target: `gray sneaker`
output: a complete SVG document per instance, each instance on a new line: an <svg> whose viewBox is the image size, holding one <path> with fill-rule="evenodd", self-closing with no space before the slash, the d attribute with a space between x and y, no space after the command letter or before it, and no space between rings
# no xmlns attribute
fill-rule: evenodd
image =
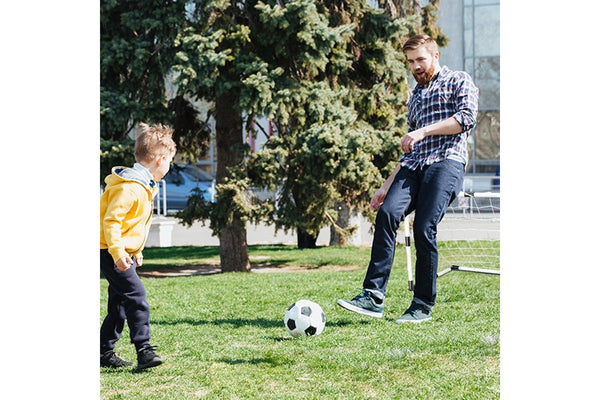
<svg viewBox="0 0 600 400"><path fill-rule="evenodd" d="M377 318L382 318L383 306L383 300L376 299L373 295L371 291L364 290L350 301L342 300L338 300L337 304L342 307L348 310L361 314Z"/></svg>
<svg viewBox="0 0 600 400"><path fill-rule="evenodd" d="M398 318L395 322L400 324L408 322L413 323L420 323L431 319L431 310L425 306L417 303L413 301L410 306L403 315Z"/></svg>

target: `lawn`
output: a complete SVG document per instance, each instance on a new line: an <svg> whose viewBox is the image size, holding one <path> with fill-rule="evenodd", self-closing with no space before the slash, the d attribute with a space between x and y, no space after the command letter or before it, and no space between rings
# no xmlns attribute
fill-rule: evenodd
<svg viewBox="0 0 600 400"><path fill-rule="evenodd" d="M326 247L300 251L291 246L250 246L251 260L262 266L294 266L296 272L247 273L234 273L162 278L143 278L151 308L151 327L152 341L165 363L160 366L138 374L131 368L116 370L101 369L101 399L387 399L498 399L500 395L499 345L500 297L500 281L498 276L453 272L438 279L438 303L434 309L432 321L418 325L398 325L393 322L410 303L412 293L407 290L406 261L398 255L390 280L383 319L375 319L348 312L335 305L338 298L350 299L359 292L371 249ZM325 329L320 336L293 339L284 328L283 316L289 305L304 297L320 304L328 320ZM218 247L174 247L146 249L144 269L149 270L182 265L211 264L218 262ZM117 353L125 359L136 362L126 327L123 337L117 344ZM104 315L107 282L101 278L100 321ZM353 269L328 268L332 266L359 266Z"/></svg>

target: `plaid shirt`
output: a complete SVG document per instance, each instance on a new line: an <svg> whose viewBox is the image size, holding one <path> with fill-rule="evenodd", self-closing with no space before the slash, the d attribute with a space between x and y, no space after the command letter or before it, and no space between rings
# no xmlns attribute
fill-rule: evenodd
<svg viewBox="0 0 600 400"><path fill-rule="evenodd" d="M476 122L478 107L478 89L474 84L471 77L465 72L459 71L453 71L444 66L441 70L430 82L427 88L417 84L408 103L408 118L409 132L449 118L454 117L464 129L460 134L428 136L416 143L410 153L404 153L400 159L401 166L412 170L447 159L457 160L467 166L468 158L467 138Z"/></svg>

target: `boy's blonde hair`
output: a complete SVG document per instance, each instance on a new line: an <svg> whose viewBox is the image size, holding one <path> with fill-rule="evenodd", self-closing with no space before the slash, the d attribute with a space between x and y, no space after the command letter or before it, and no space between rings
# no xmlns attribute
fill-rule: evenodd
<svg viewBox="0 0 600 400"><path fill-rule="evenodd" d="M426 34L421 35L416 35L408 39L403 46L402 50L405 54L409 50L415 50L423 45L428 50L430 54L434 54L440 50L435 40Z"/></svg>
<svg viewBox="0 0 600 400"><path fill-rule="evenodd" d="M173 132L172 128L159 124L149 125L141 122L142 133L137 138L135 144L135 158L137 162L143 161L150 162L160 155L174 155L176 151L176 145L172 138Z"/></svg>

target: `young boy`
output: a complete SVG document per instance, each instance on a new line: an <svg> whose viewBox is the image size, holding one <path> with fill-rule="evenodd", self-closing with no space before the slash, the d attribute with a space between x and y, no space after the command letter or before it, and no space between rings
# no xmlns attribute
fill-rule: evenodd
<svg viewBox="0 0 600 400"><path fill-rule="evenodd" d="M121 335L126 319L129 327L131 341L135 346L137 353L138 370L154 367L162 363L161 358L154 353L155 347L150 345L149 313L149 305L146 299L146 290L136 271L136 267L142 265L143 261L142 251L148 235L153 211L153 198L158 191L156 183L161 180L168 171L176 150L176 146L172 138L173 129L160 125L150 125L142 124L142 132L135 142L135 156L136 162L132 168L114 167L111 174L105 178L106 188L100 199L100 265L102 273L109 283L107 313L100 330L100 366L115 368L134 365L117 357L114 351L115 345Z"/></svg>

